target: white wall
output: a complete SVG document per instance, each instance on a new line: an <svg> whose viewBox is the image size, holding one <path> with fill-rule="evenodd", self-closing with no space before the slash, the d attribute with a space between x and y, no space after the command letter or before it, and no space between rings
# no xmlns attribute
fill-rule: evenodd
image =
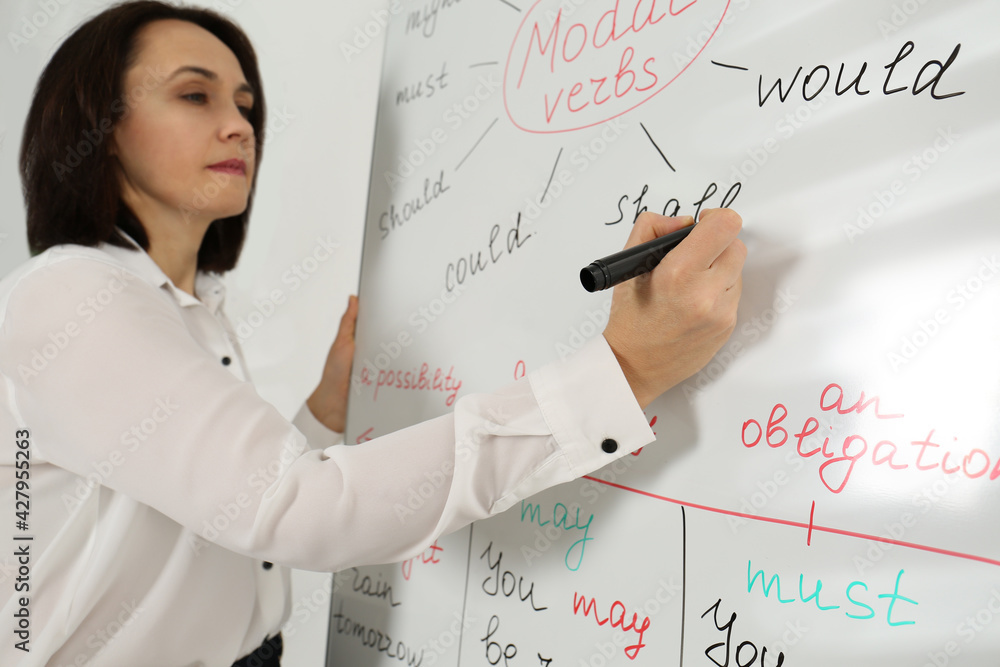
<svg viewBox="0 0 1000 667"><path fill-rule="evenodd" d="M357 287L382 47L380 23L375 20L386 3L375 0L356 0L350 3L285 0L279 3L250 0L203 0L189 4L213 8L233 18L249 35L257 49L269 111L269 139L261 169L248 239L238 268L228 276L227 310L235 325L244 320L252 333L243 344L258 391L290 418L314 386L348 297ZM23 125L37 78L54 49L77 25L113 3L103 0L4 0L0 5L0 171L0 276L28 257L17 157ZM329 604L329 575L297 571L293 577L295 612L285 630L285 665L292 667L323 665ZM319 238L340 245L333 259L319 264L308 280L297 284L285 275L294 265L311 256ZM273 312L263 301L277 288L286 299ZM345 57L341 44L364 46ZM357 35L366 28L374 36L367 45Z"/></svg>

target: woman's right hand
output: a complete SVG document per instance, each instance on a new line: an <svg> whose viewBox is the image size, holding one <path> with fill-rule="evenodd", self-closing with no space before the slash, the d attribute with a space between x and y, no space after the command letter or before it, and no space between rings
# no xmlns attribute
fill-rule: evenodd
<svg viewBox="0 0 1000 667"><path fill-rule="evenodd" d="M698 224L688 237L669 253L652 272L624 282L614 288L611 311L604 335L614 353L639 404L643 408L664 392L699 371L723 345L735 328L737 308L742 288L741 273L747 249L737 237L743 224L740 216L730 209L703 210ZM671 232L693 222L692 217L670 218L645 211L636 221L625 247L631 247Z"/></svg>

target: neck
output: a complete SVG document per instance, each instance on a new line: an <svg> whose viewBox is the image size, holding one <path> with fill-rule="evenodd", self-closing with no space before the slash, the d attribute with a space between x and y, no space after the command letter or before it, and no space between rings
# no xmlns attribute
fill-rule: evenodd
<svg viewBox="0 0 1000 667"><path fill-rule="evenodd" d="M198 251L211 220L195 216L186 217L176 211L167 211L153 207L136 206L134 203L129 206L141 222L148 238L148 254L178 289L197 297L195 293L195 279L197 271Z"/></svg>
<svg viewBox="0 0 1000 667"><path fill-rule="evenodd" d="M196 297L194 289L197 266L198 251L204 234L204 229L197 239L191 239L177 235L169 235L158 238L148 228L149 246L148 254L164 273L169 277L176 287Z"/></svg>

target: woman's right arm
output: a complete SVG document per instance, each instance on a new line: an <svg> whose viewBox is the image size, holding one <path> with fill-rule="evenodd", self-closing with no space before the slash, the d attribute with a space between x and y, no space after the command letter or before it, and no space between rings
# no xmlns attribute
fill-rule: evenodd
<svg viewBox="0 0 1000 667"><path fill-rule="evenodd" d="M310 449L303 434L258 395L251 384L237 379L191 337L170 294L136 277L124 278L117 266L92 259L66 259L31 272L11 293L0 330L0 367L7 389L7 403L18 426L31 429L36 456L85 478L99 463L112 463L102 484L152 507L200 535L224 507L241 509L211 541L246 555L299 568L332 571L355 565L403 560L423 551L440 535L496 513L545 488L575 479L630 453L654 440L641 407L670 383L676 383L708 361L733 326L742 255L732 250L739 227L725 214L717 224L706 220L650 275L651 280L618 286L608 330L566 361L550 364L495 392L462 396L452 413L358 445ZM656 231L657 218L637 221L630 244ZM32 370L34 354L53 349L42 369Z"/></svg>
<svg viewBox="0 0 1000 667"><path fill-rule="evenodd" d="M590 472L650 442L654 438L609 347L601 336L567 362L548 366L496 392L461 396L451 414L354 446L309 447L303 434L258 395L250 383L239 380L191 337L170 294L105 262L75 258L49 264L25 276L9 296L0 334L0 371L6 384L9 408L19 426L31 429L36 465L46 461L84 477L103 467L102 484L151 507L198 534L209 535L212 519L227 507L240 510L211 541L252 557L306 569L337 570L354 565L402 560L426 549L438 536L509 507L522 497ZM47 349L55 338L62 342L40 370L31 370L34 352ZM609 454L600 443L613 436L621 447ZM580 388L604 386L601 395Z"/></svg>

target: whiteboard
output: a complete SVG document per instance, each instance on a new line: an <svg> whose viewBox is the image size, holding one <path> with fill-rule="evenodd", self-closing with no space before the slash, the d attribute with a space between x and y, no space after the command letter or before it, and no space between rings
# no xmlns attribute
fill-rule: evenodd
<svg viewBox="0 0 1000 667"><path fill-rule="evenodd" d="M456 395L492 390L574 350L603 330L611 295L582 290L579 268L622 247L638 210L685 214L727 204L742 214L748 255L737 329L710 364L647 408L657 442L581 480L546 491L498 516L448 536L409 562L341 572L336 576L329 639L331 665L496 665L995 665L1000 651L1000 415L1000 248L999 207L1000 5L993 1L757 2L746 0L555 2L427 0L390 6L362 264L362 302L347 441L359 442L447 412ZM439 378L435 388L406 388L391 379L423 372Z"/></svg>

